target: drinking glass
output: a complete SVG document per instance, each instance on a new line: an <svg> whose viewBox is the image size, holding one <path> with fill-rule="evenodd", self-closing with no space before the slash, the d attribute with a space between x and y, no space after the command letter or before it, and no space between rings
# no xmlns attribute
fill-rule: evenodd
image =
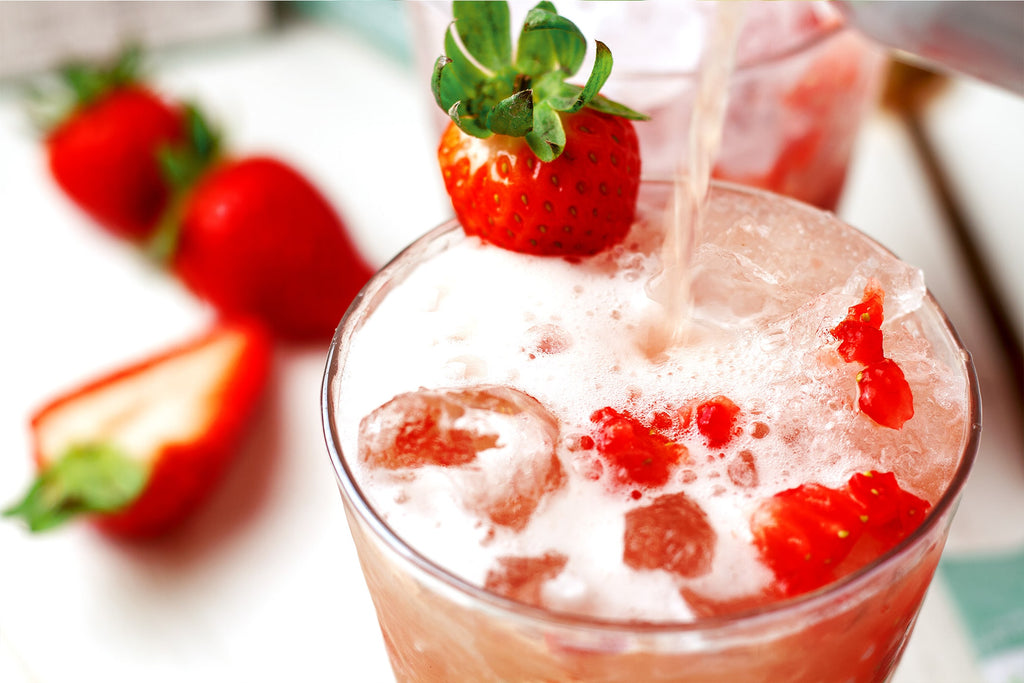
<svg viewBox="0 0 1024 683"><path fill-rule="evenodd" d="M961 493L977 450L980 426L980 396L972 360L938 304L926 291L915 324L940 358L963 383L964 422L935 426L953 435L956 461L945 465L952 474L925 521L899 545L859 570L813 592L779 602L685 623L647 623L588 618L530 606L495 595L460 578L420 553L386 523L355 476L354 453L345 451L337 427L340 420L357 421L363 416L339 414L339 398L348 390L343 379L350 344L377 307L421 263L466 238L456 221L448 221L419 239L379 272L354 301L331 342L322 389L322 413L326 442L352 535L396 678L402 682L503 681L702 682L876 682L888 680L896 667L937 564ZM782 215L826 230L851 249L888 254L880 245L827 212L759 190L714 181L711 207L732 202L738 207L729 220L772 222ZM666 183L644 182L640 201L664 202L672 187ZM414 340L414 330L395 331Z"/></svg>

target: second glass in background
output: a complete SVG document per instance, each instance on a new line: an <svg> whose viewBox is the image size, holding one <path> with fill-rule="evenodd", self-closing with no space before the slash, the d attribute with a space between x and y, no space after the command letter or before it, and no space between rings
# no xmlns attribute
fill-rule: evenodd
<svg viewBox="0 0 1024 683"><path fill-rule="evenodd" d="M853 146L863 117L873 104L885 59L882 53L844 24L841 15L826 3L784 2L748 2L745 6L721 147L713 172L716 177L781 193L833 211L841 195ZM577 24L592 43L596 39L610 45L616 64L602 93L650 116L651 120L637 124L646 179L669 180L687 154L690 115L697 92L697 67L715 9L714 3L650 0L640 3L561 0L555 5ZM427 84L433 63L443 50L443 34L451 19L451 2L408 2L419 78ZM513 29L518 30L527 11L537 3L533 0L510 2ZM439 132L448 123L443 111L432 107Z"/></svg>

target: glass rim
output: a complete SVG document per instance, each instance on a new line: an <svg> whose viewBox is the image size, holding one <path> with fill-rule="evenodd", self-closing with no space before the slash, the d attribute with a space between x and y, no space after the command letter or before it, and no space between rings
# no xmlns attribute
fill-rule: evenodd
<svg viewBox="0 0 1024 683"><path fill-rule="evenodd" d="M735 62L732 78L744 75L762 68L769 68L794 57L800 56L839 35L853 33L853 29L842 19L835 24L816 30L799 40L762 55ZM669 80L682 79L686 80L697 79L700 73L699 65L692 68L667 71L653 71L645 69L624 68L613 70L614 78Z"/></svg>
<svg viewBox="0 0 1024 683"><path fill-rule="evenodd" d="M334 425L334 402L331 388L339 367L340 346L349 324L367 298L385 280L384 276L424 246L460 227L457 219L449 219L416 239L385 264L357 295L339 323L328 350L321 388L321 415L325 440L339 488L363 521L390 550L423 574L470 599L508 616L547 625L612 634L649 635L705 634L746 627L793 613L798 613L831 603L833 597L866 582L929 535L946 515L953 512L974 463L980 442L981 420L981 402L980 387L973 358L946 314L927 288L922 302L933 309L963 362L967 385L967 436L962 448L960 461L948 485L923 522L901 542L868 564L816 590L793 597L713 617L697 617L688 621L649 621L601 618L544 609L495 594L451 572L422 554L406 542L380 516L363 493L344 457ZM870 236L832 214L795 199L736 183L712 180L711 188L788 203L803 211L829 215L874 245L895 256L889 249ZM644 179L643 184L669 186L670 181Z"/></svg>

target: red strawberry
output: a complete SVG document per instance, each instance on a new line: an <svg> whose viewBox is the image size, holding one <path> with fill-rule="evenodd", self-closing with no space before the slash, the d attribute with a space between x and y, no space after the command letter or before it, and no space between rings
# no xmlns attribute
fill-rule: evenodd
<svg viewBox="0 0 1024 683"><path fill-rule="evenodd" d="M673 442L658 432L641 424L636 418L624 412L606 407L593 413L590 420L597 425L593 440L600 455L613 466L614 477L619 483L644 486L661 486L667 482L673 466L688 455L686 447Z"/></svg>
<svg viewBox="0 0 1024 683"><path fill-rule="evenodd" d="M271 358L269 338L261 327L246 323L222 323L201 337L166 352L113 373L55 399L35 414L31 421L39 476L24 499L4 514L22 517L32 530L40 531L57 525L78 514L89 514L104 531L124 537L154 536L176 525L206 498L234 456L265 386Z"/></svg>
<svg viewBox="0 0 1024 683"><path fill-rule="evenodd" d="M862 412L880 425L899 430L914 414L912 390L897 362L884 357L880 327L884 319L883 312L884 292L876 281L871 280L865 288L863 300L848 309L847 317L831 330L831 334L842 342L836 350L846 362L858 362L866 366L857 376L859 393L858 404Z"/></svg>
<svg viewBox="0 0 1024 683"><path fill-rule="evenodd" d="M698 405L696 409L696 423L698 432L705 437L707 444L710 448L716 448L724 445L732 439L736 418L739 412L739 407L725 396L717 396Z"/></svg>
<svg viewBox="0 0 1024 683"><path fill-rule="evenodd" d="M837 350L841 357L847 362L856 362L867 364L882 360L884 356L883 349L882 332L868 323L848 319L841 322L831 330L831 334L841 342Z"/></svg>
<svg viewBox="0 0 1024 683"><path fill-rule="evenodd" d="M835 568L851 551L863 530L859 508L845 492L814 484L806 484L776 494L759 505L751 520L754 541L764 561L775 574L784 592L790 596L821 587L835 578Z"/></svg>
<svg viewBox="0 0 1024 683"><path fill-rule="evenodd" d="M486 3L454 3L454 30L472 57L466 55L451 33L446 36L445 54L436 64L432 84L436 102L453 118L441 140L438 157L447 191L465 232L514 251L545 255L582 255L595 253L623 239L633 220L639 186L640 164L638 140L630 120L644 117L597 94L611 71L611 53L598 41L593 71L584 87L563 83L581 67L587 43L577 27L556 13L549 3L542 3L528 13L514 56L509 35L509 13L505 2Z"/></svg>
<svg viewBox="0 0 1024 683"><path fill-rule="evenodd" d="M853 475L848 482L848 489L851 495L862 507L862 518L866 526L884 539L888 547L892 547L919 526L931 508L928 502L902 489L892 472L869 471Z"/></svg>
<svg viewBox="0 0 1024 683"><path fill-rule="evenodd" d="M623 562L634 569L660 569L682 577L696 577L707 573L711 568L717 536L704 510L684 493L680 492L657 497L650 505L629 510L625 516Z"/></svg>
<svg viewBox="0 0 1024 683"><path fill-rule="evenodd" d="M65 75L76 93L78 104L62 122L48 134L46 142L51 173L57 183L69 197L103 227L118 236L138 241L144 239L153 231L168 202L171 188L162 175L157 157L160 149L180 141L184 134L184 120L180 109L167 103L151 90L135 81L133 68L135 53L129 53L110 71L89 70L84 67L68 68Z"/></svg>
<svg viewBox="0 0 1024 683"><path fill-rule="evenodd" d="M864 368L856 377L859 391L858 404L862 412L879 424L894 429L900 429L906 421L913 417L914 412L912 391L900 367L890 359L883 359Z"/></svg>
<svg viewBox="0 0 1024 683"><path fill-rule="evenodd" d="M543 583L558 576L567 564L568 557L557 552L549 551L542 555L533 557L505 556L497 558L497 566L488 571L485 581L485 589L513 600L536 606L541 606L541 592Z"/></svg>
<svg viewBox="0 0 1024 683"><path fill-rule="evenodd" d="M353 298L373 273L349 238L341 219L323 195L295 169L278 160L266 157L252 157L223 161L204 174L184 198L171 263L173 269L193 292L212 303L224 314L259 317L282 337L297 339L325 338L331 335Z"/></svg>
<svg viewBox="0 0 1024 683"><path fill-rule="evenodd" d="M775 574L778 585L774 588L789 596L813 590L860 568L894 547L921 524L930 509L929 503L902 489L893 474L871 471L853 475L843 489L834 489L815 484L808 484L781 492L761 502L751 518L751 527L756 545L763 560Z"/></svg>

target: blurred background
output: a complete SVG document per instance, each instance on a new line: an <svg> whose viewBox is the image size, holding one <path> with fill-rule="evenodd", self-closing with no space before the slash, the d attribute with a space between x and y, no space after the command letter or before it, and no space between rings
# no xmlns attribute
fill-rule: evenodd
<svg viewBox="0 0 1024 683"><path fill-rule="evenodd" d="M303 171L333 203L366 258L376 266L451 214L434 161L438 121L415 47L431 37L412 3L383 0L372 2L0 2L0 440L0 505L16 499L32 477L27 424L34 408L77 383L185 337L207 325L213 313L130 247L100 231L62 195L48 174L42 136L26 114L25 89L69 59L109 60L131 41L146 47L145 71L152 85L169 97L197 100L225 128L231 149L279 155ZM264 417L222 490L184 528L154 544L114 544L83 524L36 538L9 521L0 522L0 682L13 682L222 680L391 681L381 639L351 545L322 438L319 400L325 345L282 345ZM970 77L921 71L908 56L886 52L881 79L856 138L837 213L919 268L974 356L982 386L985 422L981 450L939 571L896 681L961 683L1024 680L1024 409L1020 344L1024 315L1024 96ZM1024 48L1021 43L1018 81L1024 85Z"/></svg>

